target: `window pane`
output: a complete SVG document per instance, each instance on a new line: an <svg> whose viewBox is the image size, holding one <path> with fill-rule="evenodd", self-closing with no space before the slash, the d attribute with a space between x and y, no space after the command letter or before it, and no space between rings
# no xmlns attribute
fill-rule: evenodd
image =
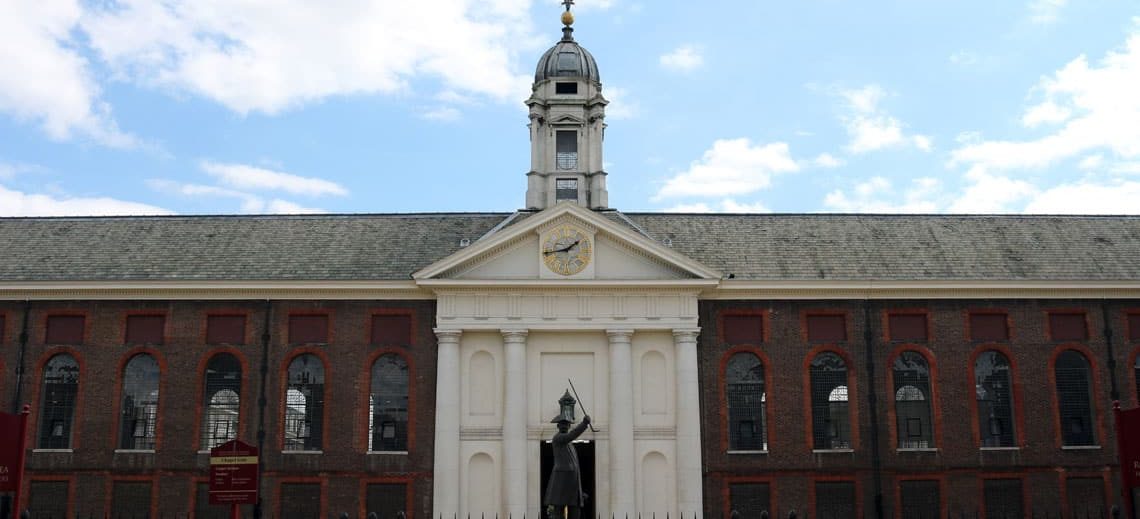
<svg viewBox="0 0 1140 519"><path fill-rule="evenodd" d="M1023 517L1022 508L1022 481L1018 479L986 479L984 483L984 497L985 517L990 518L1019 518Z"/></svg>
<svg viewBox="0 0 1140 519"><path fill-rule="evenodd" d="M816 513L817 519L855 519L857 515L856 506L855 486L853 482L816 482L815 487Z"/></svg>
<svg viewBox="0 0 1140 519"><path fill-rule="evenodd" d="M407 451L408 404L409 399L408 386L408 366L402 357L394 354L386 354L379 357L373 365L370 398L369 451Z"/></svg>
<svg viewBox="0 0 1140 519"><path fill-rule="evenodd" d="M571 179L556 179L556 200L578 200L578 184L577 179Z"/></svg>
<svg viewBox="0 0 1140 519"><path fill-rule="evenodd" d="M309 519L321 517L320 502L321 494L320 485L313 483L283 483L280 487L279 505L282 519Z"/></svg>
<svg viewBox="0 0 1140 519"><path fill-rule="evenodd" d="M237 437L240 414L240 398L242 371L240 363L232 354L220 353L213 356L208 363L205 375L202 406L204 410L202 422L200 449L205 450L211 449Z"/></svg>
<svg viewBox="0 0 1140 519"><path fill-rule="evenodd" d="M769 512L769 517L773 517L770 507L770 492L768 483L737 483L729 485L729 512L735 511L739 513L742 519L758 519L762 512Z"/></svg>
<svg viewBox="0 0 1140 519"><path fill-rule="evenodd" d="M572 170L577 168L577 131L556 131L556 155L557 169L564 170Z"/></svg>
<svg viewBox="0 0 1140 519"><path fill-rule="evenodd" d="M931 392L929 368L925 358L917 352L909 351L901 354L896 358L893 367L893 375L895 396L896 428L896 437L899 449L916 448L929 448L934 447L931 406Z"/></svg>
<svg viewBox="0 0 1140 519"><path fill-rule="evenodd" d="M148 481L114 481L112 486L111 507L111 517L145 518L150 517L152 483Z"/></svg>
<svg viewBox="0 0 1140 519"><path fill-rule="evenodd" d="M756 355L742 352L732 355L726 367L726 396L727 400L729 448L733 450L767 450L766 417L765 409L766 401L763 366Z"/></svg>
<svg viewBox="0 0 1140 519"><path fill-rule="evenodd" d="M124 368L120 417L120 436L119 449L154 450L155 446L159 396L159 369L157 361L151 355L142 354L132 357Z"/></svg>
<svg viewBox="0 0 1140 519"><path fill-rule="evenodd" d="M164 330L165 317L160 315L132 315L127 317L126 326L125 342L128 344L163 344Z"/></svg>
<svg viewBox="0 0 1140 519"><path fill-rule="evenodd" d="M46 325L45 340L45 344L82 344L84 336L85 316L63 315L53 315L47 317Z"/></svg>
<svg viewBox="0 0 1140 519"><path fill-rule="evenodd" d="M290 364L288 374L288 384L286 395L284 439L284 450L303 450L314 451L322 449L324 371L322 361L316 356L309 353L296 357Z"/></svg>
<svg viewBox="0 0 1140 519"><path fill-rule="evenodd" d="M1076 351L1068 350L1059 355L1054 366L1063 446L1096 445L1095 427L1092 414L1090 366L1084 356Z"/></svg>
<svg viewBox="0 0 1140 519"><path fill-rule="evenodd" d="M826 352L818 355L813 360L810 368L812 411L813 449L851 449L850 436L850 419L848 410L849 400L847 381L847 370L844 360L834 353Z"/></svg>
<svg viewBox="0 0 1140 519"><path fill-rule="evenodd" d="M229 344L240 345L245 343L245 335L246 317L242 315L211 315L207 317L207 332L206 340L207 344Z"/></svg>
<svg viewBox="0 0 1140 519"><path fill-rule="evenodd" d="M398 512L404 512L407 516L407 505L406 501L407 491L407 485L402 483L393 484L368 484L366 490L366 514L376 514L376 519L397 519Z"/></svg>
<svg viewBox="0 0 1140 519"><path fill-rule="evenodd" d="M70 355L60 354L51 358L45 366L42 376L40 432L37 447L43 449L66 449L71 447L71 434L79 385L79 368L77 362Z"/></svg>
<svg viewBox="0 0 1140 519"><path fill-rule="evenodd" d="M900 513L901 519L937 519L941 517L940 490L938 481L901 481L899 487L901 508Z"/></svg>
<svg viewBox="0 0 1140 519"><path fill-rule="evenodd" d="M1012 390L1009 360L997 351L986 351L978 356L975 365L975 386L981 443L983 447L1015 447Z"/></svg>

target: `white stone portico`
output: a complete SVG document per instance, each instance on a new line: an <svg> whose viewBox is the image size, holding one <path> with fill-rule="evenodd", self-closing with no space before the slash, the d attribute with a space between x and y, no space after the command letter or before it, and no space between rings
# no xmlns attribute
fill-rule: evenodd
<svg viewBox="0 0 1140 519"><path fill-rule="evenodd" d="M541 510L540 443L552 437L558 400L572 379L597 431L584 433L581 439L595 442L595 512L604 516L634 514L702 514L701 469L696 351L699 292L716 285L721 275L647 238L629 226L568 202L529 216L412 275L419 285L437 294L438 356L433 516L518 517ZM543 261L543 235L566 224L585 231L595 248L588 267L576 274L551 276Z"/></svg>

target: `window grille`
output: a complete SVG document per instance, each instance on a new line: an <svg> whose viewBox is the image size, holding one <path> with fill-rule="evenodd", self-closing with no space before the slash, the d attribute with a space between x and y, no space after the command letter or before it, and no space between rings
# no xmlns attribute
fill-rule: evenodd
<svg viewBox="0 0 1140 519"><path fill-rule="evenodd" d="M735 354L730 358L726 367L726 393L729 428L729 449L734 450L767 450L766 398L763 366L758 357L751 353L742 352Z"/></svg>
<svg viewBox="0 0 1140 519"><path fill-rule="evenodd" d="M985 479L984 484L984 499L985 517L990 519L1001 518L1019 518L1024 517L1023 512L1022 481L1018 479Z"/></svg>
<svg viewBox="0 0 1140 519"><path fill-rule="evenodd" d="M144 518L149 517L149 511L151 507L151 499L152 483L148 481L114 481L112 486L111 507L110 518L132 518L137 517Z"/></svg>
<svg viewBox="0 0 1140 519"><path fill-rule="evenodd" d="M402 512L406 514L407 508L407 485L402 483L384 483L382 484L368 484L366 488L366 514L376 514L376 519L397 519L397 514Z"/></svg>
<svg viewBox="0 0 1140 519"><path fill-rule="evenodd" d="M851 449L850 436L849 399L847 383L847 369L844 361L838 354L825 352L816 356L810 365L813 449Z"/></svg>
<svg viewBox="0 0 1140 519"><path fill-rule="evenodd" d="M284 439L284 450L297 450L314 451L322 449L323 417L324 369L320 359L316 355L304 354L293 359L288 370L288 384L286 392Z"/></svg>
<svg viewBox="0 0 1140 519"><path fill-rule="evenodd" d="M409 374L407 362L397 354L386 354L380 356L373 365L370 397L369 402L369 451L406 451L408 431Z"/></svg>
<svg viewBox="0 0 1140 519"><path fill-rule="evenodd" d="M209 484L205 482L196 483L195 504L195 508L193 517L196 519L231 519L230 506L224 506L210 505L209 500ZM241 517L253 517L253 505L243 505L239 507Z"/></svg>
<svg viewBox="0 0 1140 519"><path fill-rule="evenodd" d="M122 386L119 448L131 450L152 450L156 448L156 433L160 375L158 364L152 356L147 354L139 354L131 358L124 368L122 379Z"/></svg>
<svg viewBox="0 0 1140 519"><path fill-rule="evenodd" d="M1096 445L1096 439L1092 408L1091 381L1089 363L1082 354L1068 349L1059 355L1054 366L1059 415L1062 432L1062 444L1068 446L1081 446Z"/></svg>
<svg viewBox="0 0 1140 519"><path fill-rule="evenodd" d="M556 131L556 165L558 170L575 170L577 167L577 131Z"/></svg>
<svg viewBox="0 0 1140 519"><path fill-rule="evenodd" d="M75 409L79 386L79 366L74 358L66 354L60 354L51 358L45 366L42 375L42 382L39 439L37 447L41 449L65 449L70 448Z"/></svg>
<svg viewBox="0 0 1140 519"><path fill-rule="evenodd" d="M918 448L929 448L934 446L934 442L931 411L931 390L929 368L925 357L915 351L905 351L895 359L893 367L893 376L895 395L896 429L897 444L899 449Z"/></svg>
<svg viewBox="0 0 1140 519"><path fill-rule="evenodd" d="M978 356L975 363L975 388L978 414L979 434L982 447L1015 447L1015 423L1013 417L1013 396L1009 361L1004 355L996 351L985 351Z"/></svg>
<svg viewBox="0 0 1140 519"><path fill-rule="evenodd" d="M853 482L847 481L843 482L815 482L816 519L853 519L857 517L856 505L855 486Z"/></svg>
<svg viewBox="0 0 1140 519"><path fill-rule="evenodd" d="M556 179L556 190L555 195L556 201L567 200L578 200L578 184L577 179L570 178L572 179Z"/></svg>
<svg viewBox="0 0 1140 519"><path fill-rule="evenodd" d="M746 519L759 519L762 512L768 512L770 518L775 516L770 507L770 492L768 483L737 483L729 485L729 512L737 511L740 517Z"/></svg>
<svg viewBox="0 0 1140 519"><path fill-rule="evenodd" d="M940 488L939 482L935 480L911 480L899 482L900 502L900 519L939 519L941 515Z"/></svg>
<svg viewBox="0 0 1140 519"><path fill-rule="evenodd" d="M29 485L29 501L27 508L30 512L31 517L55 517L62 518L67 517L67 506L70 501L68 481L31 481Z"/></svg>
<svg viewBox="0 0 1140 519"><path fill-rule="evenodd" d="M240 363L232 354L220 353L213 356L208 363L205 375L202 405L204 409L202 423L200 448L207 451L237 437L240 415L240 399L242 372Z"/></svg>
<svg viewBox="0 0 1140 519"><path fill-rule="evenodd" d="M279 502L280 518L285 519L305 519L318 518L322 516L320 505L321 495L320 483L283 483L280 487Z"/></svg>

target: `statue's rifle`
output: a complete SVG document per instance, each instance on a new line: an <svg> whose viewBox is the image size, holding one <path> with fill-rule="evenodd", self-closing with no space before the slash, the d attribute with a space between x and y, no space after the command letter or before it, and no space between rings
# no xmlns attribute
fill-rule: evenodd
<svg viewBox="0 0 1140 519"><path fill-rule="evenodd" d="M578 404L582 409L584 415L589 415L589 414L584 407L580 398L577 393L571 380L568 377L568 382L572 391L573 391L574 395L577 400ZM596 433L598 431L593 427L592 423L588 424L591 431Z"/></svg>

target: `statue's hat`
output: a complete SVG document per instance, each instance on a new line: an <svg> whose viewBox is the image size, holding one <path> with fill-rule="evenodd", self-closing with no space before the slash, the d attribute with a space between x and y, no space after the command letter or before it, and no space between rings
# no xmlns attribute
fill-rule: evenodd
<svg viewBox="0 0 1140 519"><path fill-rule="evenodd" d="M559 415L552 419L550 423L560 423L564 422L571 423L575 422L574 412L576 401L569 391L567 390L561 398L559 399L560 411Z"/></svg>

